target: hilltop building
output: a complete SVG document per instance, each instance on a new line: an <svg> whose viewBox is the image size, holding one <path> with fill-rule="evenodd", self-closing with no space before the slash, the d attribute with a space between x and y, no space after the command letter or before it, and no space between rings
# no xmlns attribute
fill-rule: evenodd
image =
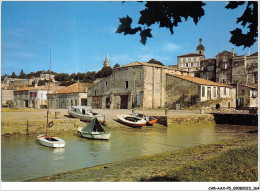
<svg viewBox="0 0 260 191"><path fill-rule="evenodd" d="M200 63L200 61L204 59L205 57L205 47L201 44L202 40L200 37L199 41L199 45L197 46L196 53L191 53L183 55L177 56L178 64L178 69L180 69L186 71L193 72L195 77L196 76L199 77Z"/></svg>
<svg viewBox="0 0 260 191"><path fill-rule="evenodd" d="M250 55L238 56L233 57L232 62L232 83L235 84L237 84L235 83L250 85L259 83L258 82L258 52L255 53Z"/></svg>

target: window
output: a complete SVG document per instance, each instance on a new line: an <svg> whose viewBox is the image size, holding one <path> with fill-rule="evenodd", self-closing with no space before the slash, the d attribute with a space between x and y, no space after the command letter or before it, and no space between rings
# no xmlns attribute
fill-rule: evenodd
<svg viewBox="0 0 260 191"><path fill-rule="evenodd" d="M215 86L213 89L213 96L216 97L217 97L217 93L216 88Z"/></svg>
<svg viewBox="0 0 260 191"><path fill-rule="evenodd" d="M188 63L184 64L187 66L185 67L188 67Z"/></svg>
<svg viewBox="0 0 260 191"><path fill-rule="evenodd" d="M181 63L182 61L183 63L183 58L179 58Z"/></svg>
<svg viewBox="0 0 260 191"><path fill-rule="evenodd" d="M202 86L202 97L205 97L205 86Z"/></svg>
<svg viewBox="0 0 260 191"><path fill-rule="evenodd" d="M224 54L223 59L224 62L227 61L227 56L225 55Z"/></svg>
<svg viewBox="0 0 260 191"><path fill-rule="evenodd" d="M75 100L75 106L77 106L77 100Z"/></svg>
<svg viewBox="0 0 260 191"><path fill-rule="evenodd" d="M71 100L71 106L73 106L73 100Z"/></svg>
<svg viewBox="0 0 260 191"><path fill-rule="evenodd" d="M225 61L223 64L223 69L227 69L227 63Z"/></svg>
<svg viewBox="0 0 260 191"><path fill-rule="evenodd" d="M105 84L107 87L108 82L106 80Z"/></svg>
<svg viewBox="0 0 260 191"><path fill-rule="evenodd" d="M191 61L191 58L188 58L188 61Z"/></svg>
<svg viewBox="0 0 260 191"><path fill-rule="evenodd" d="M191 63L191 67L193 67L193 65L195 64Z"/></svg>
<svg viewBox="0 0 260 191"><path fill-rule="evenodd" d="M226 95L226 87L224 87L224 95Z"/></svg>
<svg viewBox="0 0 260 191"><path fill-rule="evenodd" d="M194 61L194 58L192 56L191 61Z"/></svg>
<svg viewBox="0 0 260 191"><path fill-rule="evenodd" d="M245 91L246 90L242 89L241 95L245 95Z"/></svg>
<svg viewBox="0 0 260 191"><path fill-rule="evenodd" d="M128 88L128 81L125 81L125 88Z"/></svg>

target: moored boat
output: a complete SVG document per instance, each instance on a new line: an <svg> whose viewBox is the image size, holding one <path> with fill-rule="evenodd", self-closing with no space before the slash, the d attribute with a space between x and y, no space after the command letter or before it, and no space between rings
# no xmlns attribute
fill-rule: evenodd
<svg viewBox="0 0 260 191"><path fill-rule="evenodd" d="M118 114L117 116L120 122L121 122L127 125L134 127L141 127L146 125L146 121L143 119L135 116L129 115L122 115Z"/></svg>
<svg viewBox="0 0 260 191"><path fill-rule="evenodd" d="M49 79L48 85L47 98L47 119L46 128L46 132L45 134L41 134L37 137L41 145L54 148L58 148L65 147L65 141L57 137L48 135L48 128L49 128L53 126L53 122L50 122L49 124L49 98L48 94L50 90L50 78ZM51 49L50 52L50 58L49 71L49 75L50 77L51 66Z"/></svg>
<svg viewBox="0 0 260 191"><path fill-rule="evenodd" d="M69 115L75 118L77 118L83 121L91 122L94 118L97 118L100 123L104 124L105 122L105 115L98 113L93 112L91 107L89 106L73 106L68 109Z"/></svg>
<svg viewBox="0 0 260 191"><path fill-rule="evenodd" d="M144 115L146 114L138 113L133 113L130 115L137 117L138 117L145 120L146 121L146 125L150 126L157 122L159 120L157 118L150 116Z"/></svg>
<svg viewBox="0 0 260 191"><path fill-rule="evenodd" d="M110 138L111 134L110 132L106 132L100 123L97 119L98 118L94 118L90 123L83 128L84 127L79 127L78 129L78 133L83 137L93 139L99 139L108 140Z"/></svg>
<svg viewBox="0 0 260 191"><path fill-rule="evenodd" d="M48 136L47 134L47 136L43 134L42 134L38 136L38 141L39 139L40 144L48 147L58 148L65 147L65 141L57 137L53 136Z"/></svg>

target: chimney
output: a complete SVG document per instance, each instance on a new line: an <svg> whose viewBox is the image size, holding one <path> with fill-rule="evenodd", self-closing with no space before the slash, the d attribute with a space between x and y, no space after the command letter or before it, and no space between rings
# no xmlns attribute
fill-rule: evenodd
<svg viewBox="0 0 260 191"><path fill-rule="evenodd" d="M35 82L35 88L39 87L38 86L38 84L36 80Z"/></svg>
<svg viewBox="0 0 260 191"><path fill-rule="evenodd" d="M248 56L250 56L250 48L248 51Z"/></svg>
<svg viewBox="0 0 260 191"><path fill-rule="evenodd" d="M234 57L234 48L232 48L232 53Z"/></svg>

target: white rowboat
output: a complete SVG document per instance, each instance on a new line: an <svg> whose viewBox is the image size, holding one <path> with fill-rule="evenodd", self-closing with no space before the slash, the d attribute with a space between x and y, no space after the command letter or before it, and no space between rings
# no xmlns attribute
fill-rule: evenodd
<svg viewBox="0 0 260 191"><path fill-rule="evenodd" d="M127 125L134 127L141 127L146 125L146 120L140 118L135 116L129 115L123 115L117 114L117 116L120 122L121 122Z"/></svg>
<svg viewBox="0 0 260 191"><path fill-rule="evenodd" d="M47 136L43 134L42 134L38 136L38 141L39 139L40 144L48 147L57 148L65 147L65 141L57 137L53 136Z"/></svg>

